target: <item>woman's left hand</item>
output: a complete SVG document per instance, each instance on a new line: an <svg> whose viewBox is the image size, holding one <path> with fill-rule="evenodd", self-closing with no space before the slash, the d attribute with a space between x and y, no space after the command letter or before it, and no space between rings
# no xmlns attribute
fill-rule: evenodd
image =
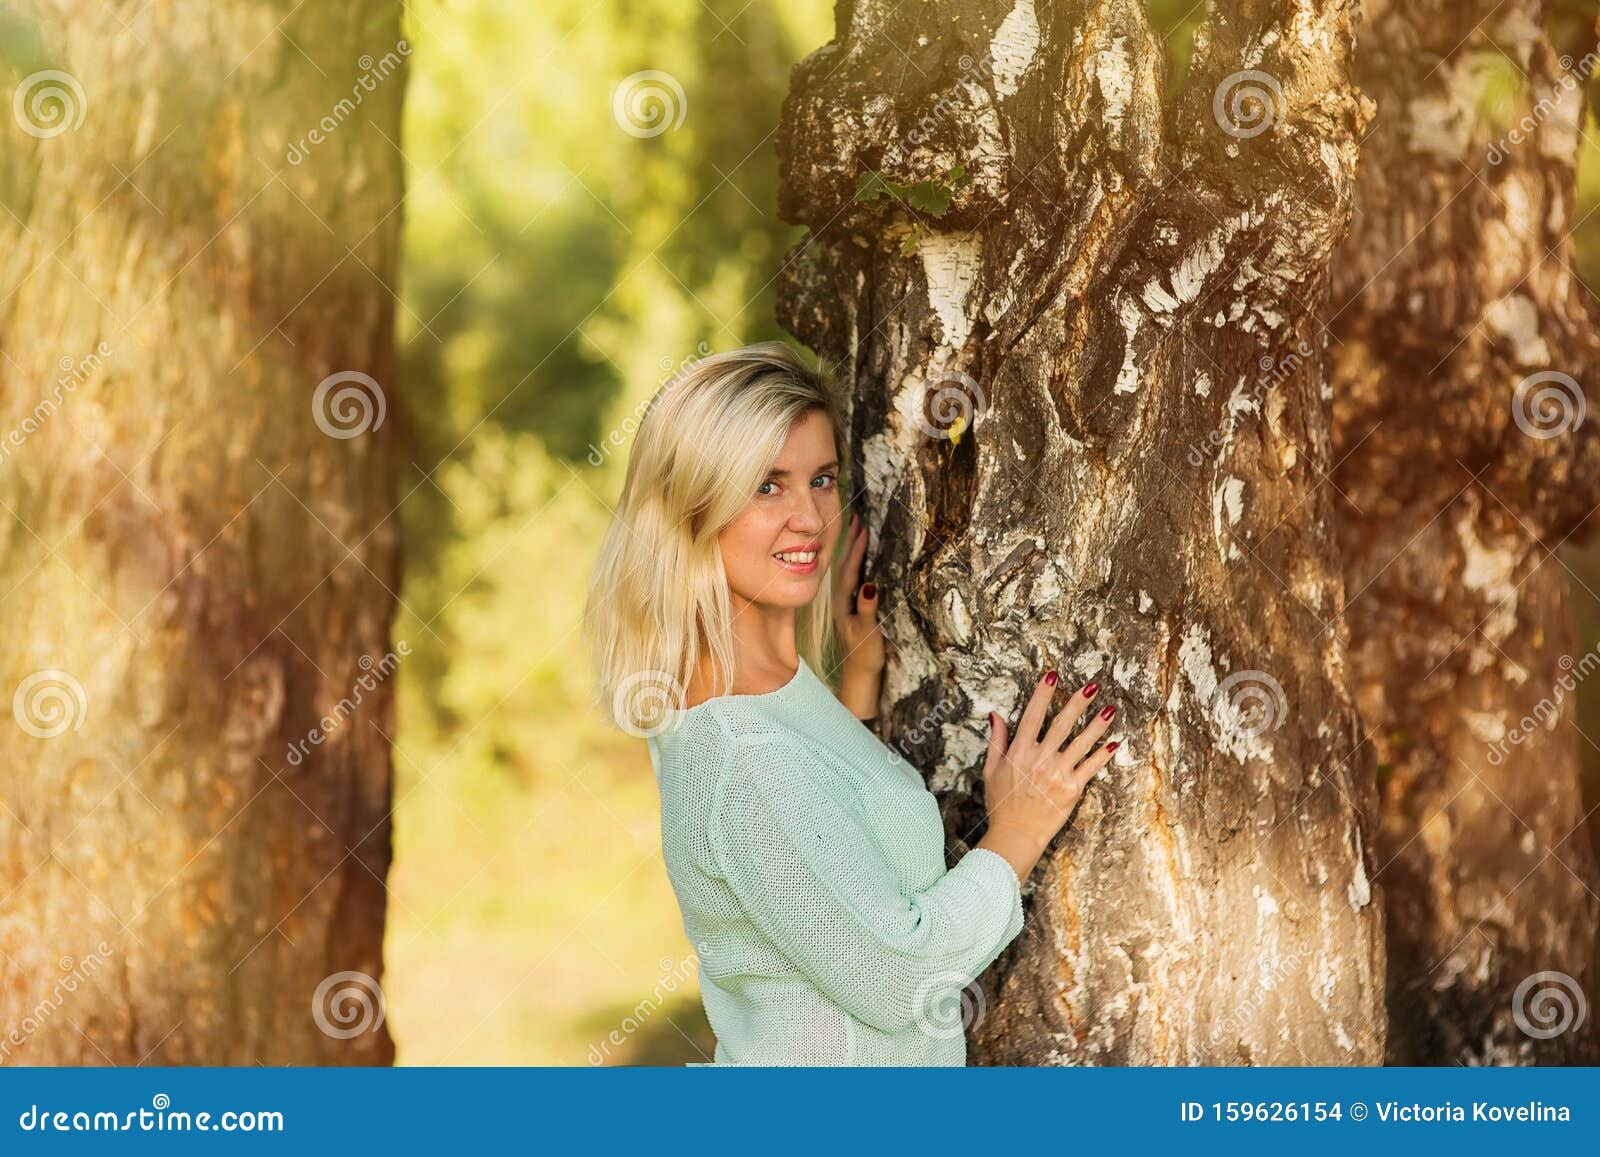
<svg viewBox="0 0 1600 1157"><path fill-rule="evenodd" d="M878 593L874 583L864 583L858 592L854 587L861 574L868 541L867 529L863 521L852 512L841 564L834 568L832 610L842 653L841 670L846 676L877 679L886 665L885 641L877 622ZM855 607L852 611L852 594Z"/></svg>

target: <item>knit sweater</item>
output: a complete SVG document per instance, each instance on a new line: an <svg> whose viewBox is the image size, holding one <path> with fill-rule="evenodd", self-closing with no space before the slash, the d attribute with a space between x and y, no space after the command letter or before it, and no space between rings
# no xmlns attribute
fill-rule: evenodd
<svg viewBox="0 0 1600 1157"><path fill-rule="evenodd" d="M974 848L947 870L940 808L917 771L879 741L835 696L802 659L788 684L765 694L720 696L672 714L668 727L647 741L660 793L663 855L686 932L698 955L701 997L717 1041L713 1063L740 1065L965 1065L965 1029L982 1013L987 997L971 983L1018 933L1024 924L1019 881L1008 861L988 849Z"/></svg>

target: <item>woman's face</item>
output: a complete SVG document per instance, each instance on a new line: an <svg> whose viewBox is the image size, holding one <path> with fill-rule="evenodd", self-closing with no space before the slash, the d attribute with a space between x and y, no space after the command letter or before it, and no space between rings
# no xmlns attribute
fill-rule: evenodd
<svg viewBox="0 0 1600 1157"><path fill-rule="evenodd" d="M812 602L826 574L837 535L841 504L837 481L838 464L828 417L820 411L811 411L792 426L773 467L743 512L717 537L735 608L743 602L800 608Z"/></svg>

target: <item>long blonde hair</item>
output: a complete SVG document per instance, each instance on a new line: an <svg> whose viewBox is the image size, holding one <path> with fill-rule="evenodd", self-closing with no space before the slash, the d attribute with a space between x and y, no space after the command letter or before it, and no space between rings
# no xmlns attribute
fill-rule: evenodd
<svg viewBox="0 0 1600 1157"><path fill-rule="evenodd" d="M825 369L813 370L784 342L767 341L704 357L679 370L652 398L633 445L615 515L607 531L589 587L584 620L597 674L598 705L609 720L632 735L647 736L670 726L698 664L703 639L721 683L719 694L731 693L734 663L729 588L716 537L744 510L771 469L793 424L815 410L828 415L843 477L846 464L844 425L835 384ZM824 677L836 645L830 606L831 584L826 574L815 599L797 612L796 643L800 655Z"/></svg>

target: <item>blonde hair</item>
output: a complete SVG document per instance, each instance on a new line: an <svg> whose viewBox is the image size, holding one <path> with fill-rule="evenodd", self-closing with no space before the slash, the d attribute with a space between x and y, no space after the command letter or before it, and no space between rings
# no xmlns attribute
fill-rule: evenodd
<svg viewBox="0 0 1600 1157"><path fill-rule="evenodd" d="M584 618L597 674L599 707L610 721L628 733L644 737L671 725L673 709L681 708L704 643L719 677L719 694L731 693L734 664L729 586L716 538L745 510L776 461L791 427L812 411L827 415L843 473L846 467L844 428L835 387L825 369L813 370L784 342L767 341L704 357L685 366L656 392L635 438L614 517L606 533L590 584ZM836 644L830 606L831 585L826 574L813 601L797 611L796 646L811 668L825 676Z"/></svg>

